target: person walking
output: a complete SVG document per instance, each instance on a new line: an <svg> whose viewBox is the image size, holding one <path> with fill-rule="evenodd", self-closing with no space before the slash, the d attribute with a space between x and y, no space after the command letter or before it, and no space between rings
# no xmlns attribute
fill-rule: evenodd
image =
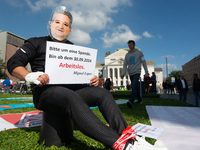
<svg viewBox="0 0 200 150"><path fill-rule="evenodd" d="M168 79L166 81L167 93L168 95L170 91L170 85L171 85Z"/></svg>
<svg viewBox="0 0 200 150"><path fill-rule="evenodd" d="M179 100L185 102L186 102L187 98L188 87L187 82L184 78L184 76L185 75L181 74L179 79L177 81L177 87L179 95Z"/></svg>
<svg viewBox="0 0 200 150"><path fill-rule="evenodd" d="M141 70L141 64L142 62L145 72L145 76L148 76L148 71L146 63L146 61L142 52L136 48L135 47L135 41L129 39L128 44L130 50L125 56L123 67L122 78L124 77L126 73L127 67L128 65L128 72L130 77L131 83L132 92L130 96L130 100L127 102L127 106L130 108L132 108L132 106L135 100L135 97L137 97L138 101L137 103L139 104L143 103L141 98L137 87L139 78L140 78Z"/></svg>
<svg viewBox="0 0 200 150"><path fill-rule="evenodd" d="M49 85L48 83L50 80L48 74L44 73L46 50L46 45L47 41L68 44L74 44L70 41L66 39L71 32L72 16L65 6L61 6L56 8L51 16L50 25L50 35L45 37L31 38L25 41L25 42L9 60L7 64L9 73L16 77L26 81L27 83L31 83L31 89L32 87L34 105L38 109L59 115L64 114L68 115L72 120L75 126L84 134L116 150L128 150L132 149L143 150L167 150L167 148L163 146L154 146L146 142L144 138L136 136L134 130L128 125L114 99L110 91L103 88L98 87L98 82L99 80L97 76L93 76L90 81L90 84L54 84ZM100 111L110 126L105 125L92 111L89 107L98 106ZM33 72L29 72L25 67L29 61Z"/></svg>
<svg viewBox="0 0 200 150"><path fill-rule="evenodd" d="M175 95L175 89L174 91L175 86L174 83L171 83L171 96L173 92L173 95Z"/></svg>
<svg viewBox="0 0 200 150"><path fill-rule="evenodd" d="M199 107L200 93L200 79L198 78L198 74L193 74L193 92L195 99L195 103L197 107Z"/></svg>

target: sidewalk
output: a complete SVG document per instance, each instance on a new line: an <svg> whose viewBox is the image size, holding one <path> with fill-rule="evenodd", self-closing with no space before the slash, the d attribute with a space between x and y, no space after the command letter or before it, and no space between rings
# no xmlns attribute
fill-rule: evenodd
<svg viewBox="0 0 200 150"><path fill-rule="evenodd" d="M186 102L190 104L195 105L195 99L193 94L188 94L187 92L187 98ZM175 99L179 100L179 93L177 93L174 95L169 94L169 96L167 93L167 98L171 99ZM161 93L157 93L161 95L160 97L161 99L163 95L162 91Z"/></svg>

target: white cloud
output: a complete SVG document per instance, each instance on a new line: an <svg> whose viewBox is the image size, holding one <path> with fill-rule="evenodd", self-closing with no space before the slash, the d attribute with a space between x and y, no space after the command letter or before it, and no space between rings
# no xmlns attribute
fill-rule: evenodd
<svg viewBox="0 0 200 150"><path fill-rule="evenodd" d="M160 39L162 39L162 35L159 34L158 37Z"/></svg>
<svg viewBox="0 0 200 150"><path fill-rule="evenodd" d="M164 56L161 56L160 60L161 59L166 59L166 57L169 59L174 59L176 57L173 55L168 55Z"/></svg>
<svg viewBox="0 0 200 150"><path fill-rule="evenodd" d="M182 58L186 57L185 56L185 55L186 54L182 55Z"/></svg>
<svg viewBox="0 0 200 150"><path fill-rule="evenodd" d="M103 37L101 38L104 42L104 46L105 48L112 47L113 44L127 43L127 41L131 39L136 41L142 38L140 37L142 36L133 34L129 27L123 24L120 26L119 26L113 30L113 33L109 34L108 32L104 33Z"/></svg>
<svg viewBox="0 0 200 150"><path fill-rule="evenodd" d="M102 30L108 28L110 23L113 23L113 19L109 16L114 13L117 13L119 8L121 8L121 6L131 6L132 4L131 0L80 0L51 0L38 0L34 1L30 0L25 0L32 11L36 13L45 8L50 8L50 9L63 5L67 7L72 14L73 18L72 28L78 31L83 33L84 32L82 31L87 32L88 36L90 32ZM74 39L75 41L73 42L81 42L78 40ZM85 40L82 38L78 38L83 40ZM82 41L83 44L86 41Z"/></svg>
<svg viewBox="0 0 200 150"><path fill-rule="evenodd" d="M96 10L95 12L91 11L86 14L84 14L81 12L80 11L78 12L73 11L71 12L73 16L73 22L72 26L73 28L77 28L85 31L89 33L90 32L94 31L94 30L98 31L99 30L105 29L108 23L112 23L114 21L104 13L100 11Z"/></svg>
<svg viewBox="0 0 200 150"><path fill-rule="evenodd" d="M6 2L7 2L13 7L20 7L24 5L24 2L23 4L21 0L6 0Z"/></svg>
<svg viewBox="0 0 200 150"><path fill-rule="evenodd" d="M154 36L149 33L147 32L149 31L145 31L143 34L144 37L149 38L153 38Z"/></svg>
<svg viewBox="0 0 200 150"><path fill-rule="evenodd" d="M69 38L69 40L74 41L75 41L76 44L81 45L86 45L90 43L91 43L91 38L89 34L80 30L74 30L70 33Z"/></svg>
<svg viewBox="0 0 200 150"><path fill-rule="evenodd" d="M168 70L172 70L177 69L177 65L175 64L167 64L168 68ZM166 64L160 64L155 66L157 67L155 68L162 68L163 70L166 69Z"/></svg>

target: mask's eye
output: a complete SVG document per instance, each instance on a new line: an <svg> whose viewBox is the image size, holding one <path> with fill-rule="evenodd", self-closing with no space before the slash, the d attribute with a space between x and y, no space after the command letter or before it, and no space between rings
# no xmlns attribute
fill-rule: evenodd
<svg viewBox="0 0 200 150"><path fill-rule="evenodd" d="M69 26L67 23L63 24L67 27Z"/></svg>

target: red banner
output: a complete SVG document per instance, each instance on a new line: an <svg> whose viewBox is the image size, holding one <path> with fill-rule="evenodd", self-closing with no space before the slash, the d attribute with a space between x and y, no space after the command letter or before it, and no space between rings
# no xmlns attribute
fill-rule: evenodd
<svg viewBox="0 0 200 150"><path fill-rule="evenodd" d="M40 111L30 111L32 112L28 112L13 114L6 114L0 115L0 131L4 131L5 130L19 128L32 127L41 126L42 118L42 113L44 112Z"/></svg>

